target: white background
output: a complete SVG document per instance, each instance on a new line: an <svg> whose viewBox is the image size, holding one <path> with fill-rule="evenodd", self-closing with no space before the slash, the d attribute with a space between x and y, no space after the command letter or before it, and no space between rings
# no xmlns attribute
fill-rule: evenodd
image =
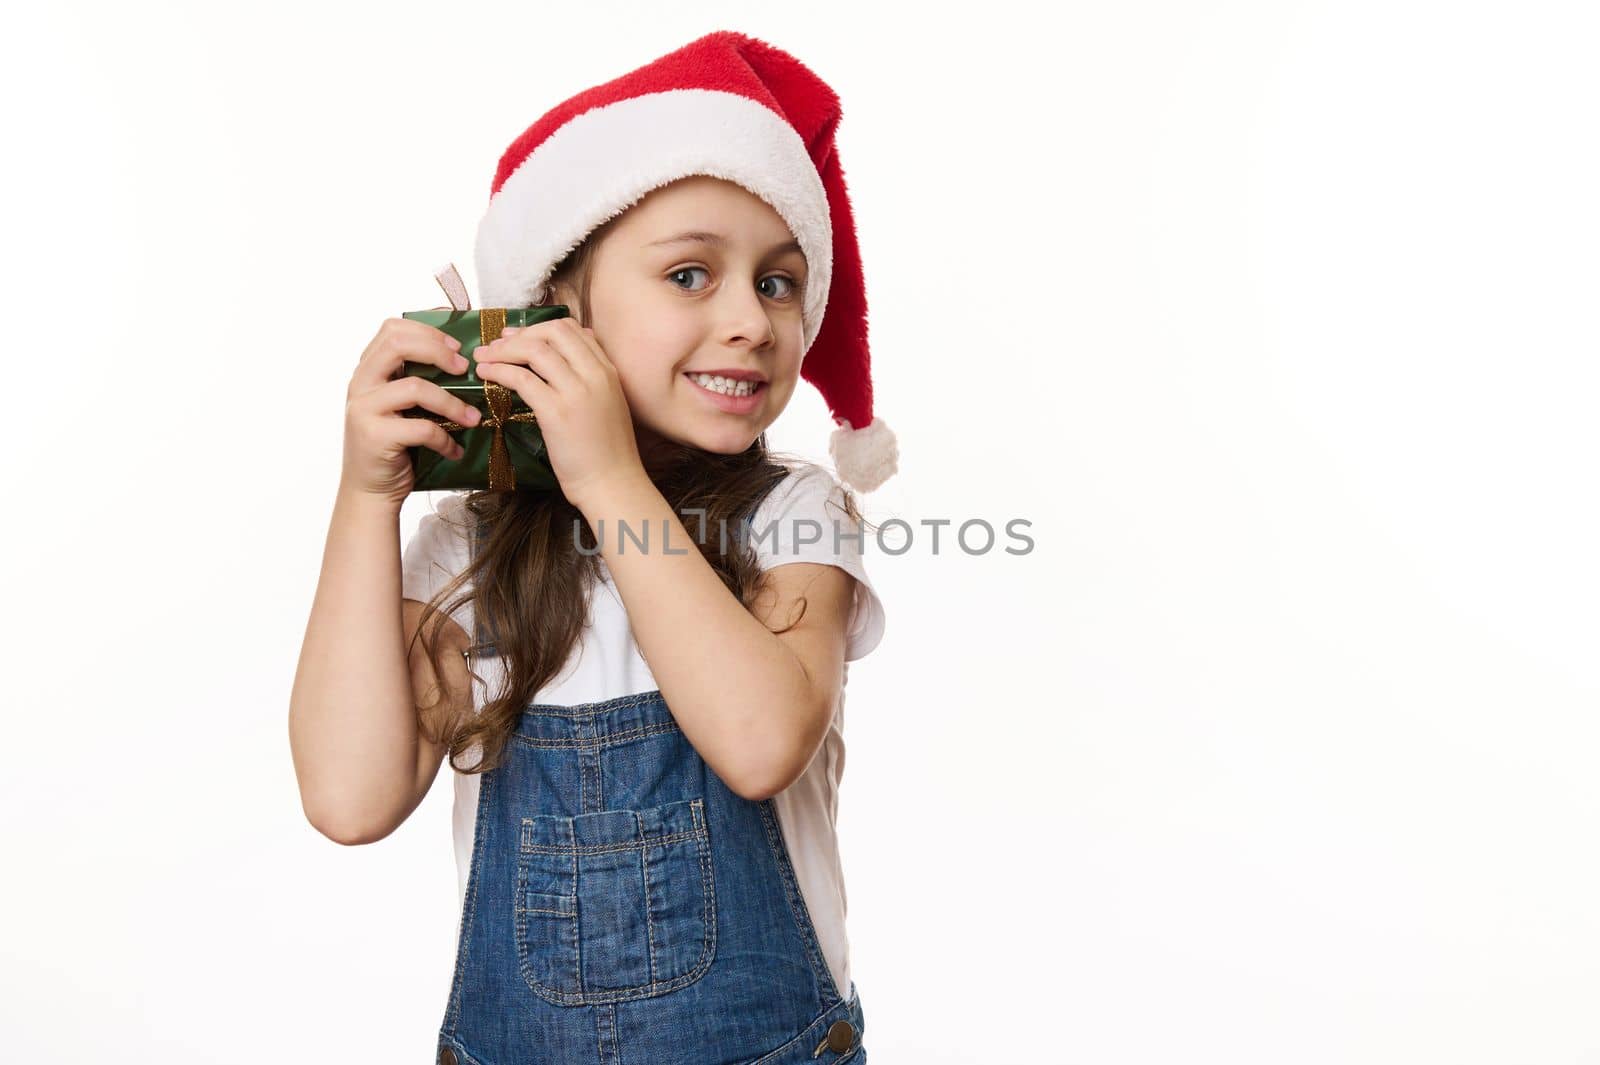
<svg viewBox="0 0 1600 1065"><path fill-rule="evenodd" d="M904 519L921 531L903 556L867 548L890 618L884 644L852 669L841 823L853 958L874 1063L1600 1063L1600 782L1597 453L1600 29L1592 4L1350 1L936 6L842 4L32 4L8 11L3 41L9 492L1 1026L8 1061L426 1062L444 1009L458 930L446 777L399 832L371 847L334 845L304 821L287 744L287 704L340 468L344 387L383 318L443 302L431 272L453 259L476 294L471 245L500 151L549 106L717 28L750 32L800 56L840 92L846 114L838 136L867 268L878 412L901 438L901 473L867 500L870 520ZM1032 553L967 555L921 521L1031 521ZM802 383L773 442L825 460L829 420L817 391ZM401 521L407 537L431 500L416 496Z"/></svg>

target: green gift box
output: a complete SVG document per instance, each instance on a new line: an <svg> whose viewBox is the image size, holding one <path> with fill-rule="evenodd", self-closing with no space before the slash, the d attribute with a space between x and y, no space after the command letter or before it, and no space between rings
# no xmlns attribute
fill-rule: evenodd
<svg viewBox="0 0 1600 1065"><path fill-rule="evenodd" d="M404 312L402 317L432 326L461 342L460 353L470 361L465 373L451 374L432 364L405 362L403 374L433 382L481 411L484 419L477 426L465 426L425 408L415 407L401 413L410 417L423 417L440 425L460 443L465 453L459 460L448 459L429 447L410 447L415 491L464 490L547 490L557 487L557 479L549 462L542 435L533 413L515 390L478 378L474 349L498 338L505 327L522 327L571 315L565 304L525 308L439 309Z"/></svg>

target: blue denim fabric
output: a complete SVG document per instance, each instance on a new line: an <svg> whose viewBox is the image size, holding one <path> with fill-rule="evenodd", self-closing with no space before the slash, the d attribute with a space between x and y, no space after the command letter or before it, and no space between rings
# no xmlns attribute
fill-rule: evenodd
<svg viewBox="0 0 1600 1065"><path fill-rule="evenodd" d="M435 1056L446 1065L757 1065L865 1065L864 1018L854 985L845 999L832 978L797 881L773 802L745 800L727 788L688 742L658 689L580 705L533 704L525 710L501 765L482 776L454 978Z"/></svg>

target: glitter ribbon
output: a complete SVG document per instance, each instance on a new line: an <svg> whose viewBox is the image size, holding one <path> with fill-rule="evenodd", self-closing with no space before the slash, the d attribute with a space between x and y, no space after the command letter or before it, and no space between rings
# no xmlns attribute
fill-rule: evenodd
<svg viewBox="0 0 1600 1065"><path fill-rule="evenodd" d="M510 491L516 488L515 471L505 439L504 427L512 423L533 423L537 421L531 410L518 413L511 413L515 392L495 382L484 382L484 392L488 409L484 414L484 420L474 427L451 421L439 422L445 432L489 428L493 431L489 457L489 489L495 491ZM484 308L479 311L480 345L486 345L500 338L505 324L506 312L504 308Z"/></svg>

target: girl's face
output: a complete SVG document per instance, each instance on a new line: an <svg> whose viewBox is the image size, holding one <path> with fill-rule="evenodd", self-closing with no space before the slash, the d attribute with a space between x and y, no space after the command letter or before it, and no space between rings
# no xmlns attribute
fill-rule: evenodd
<svg viewBox="0 0 1600 1065"><path fill-rule="evenodd" d="M591 329L618 371L644 456L659 437L715 453L734 454L745 451L784 409L796 388L803 353L802 286L807 282L807 263L784 220L770 205L735 183L698 175L655 189L629 209L596 247L590 265ZM695 380L700 373L717 375L720 370L758 374L759 383L751 396L726 395Z"/></svg>

